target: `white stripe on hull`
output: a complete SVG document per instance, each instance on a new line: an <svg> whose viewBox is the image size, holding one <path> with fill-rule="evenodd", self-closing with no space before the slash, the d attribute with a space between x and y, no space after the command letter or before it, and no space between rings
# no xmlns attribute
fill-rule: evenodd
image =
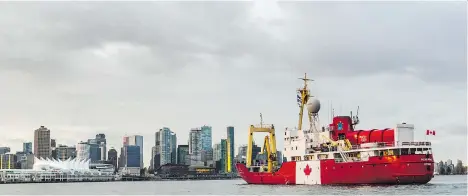
<svg viewBox="0 0 468 196"><path fill-rule="evenodd" d="M299 161L301 162L296 162L296 184L305 184L309 185L314 184L321 184L321 174L320 161Z"/></svg>

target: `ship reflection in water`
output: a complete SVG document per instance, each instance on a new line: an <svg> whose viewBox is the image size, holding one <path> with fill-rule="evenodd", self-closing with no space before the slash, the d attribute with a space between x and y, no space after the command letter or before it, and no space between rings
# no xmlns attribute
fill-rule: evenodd
<svg viewBox="0 0 468 196"><path fill-rule="evenodd" d="M248 185L242 180L215 180L201 181L197 180L191 181L150 181L128 182L112 182L90 183L42 183L1 185L5 188L0 189L0 195L107 195L177 195L208 195L212 194L217 195L442 195L467 195L467 183L466 176L462 175L457 176L435 176L429 183L422 185L384 185L380 186L374 185L347 186L327 185L297 185L293 186L287 185Z"/></svg>

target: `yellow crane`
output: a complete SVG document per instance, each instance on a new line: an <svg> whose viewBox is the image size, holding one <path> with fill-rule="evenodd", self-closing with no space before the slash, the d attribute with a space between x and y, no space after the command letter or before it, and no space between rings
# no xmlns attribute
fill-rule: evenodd
<svg viewBox="0 0 468 196"><path fill-rule="evenodd" d="M252 165L252 161L253 157L252 156L253 134L253 133L258 132L262 132L269 133L269 136L266 136L264 141L264 145L262 153L266 153L267 157L268 168L267 172L272 172L273 170L277 165L277 160L276 156L277 152L276 147L276 143L275 130L274 125L264 125L263 123L262 114L260 114L260 126L257 126L251 125L249 129L247 152L246 163L247 161L246 166L249 167Z"/></svg>

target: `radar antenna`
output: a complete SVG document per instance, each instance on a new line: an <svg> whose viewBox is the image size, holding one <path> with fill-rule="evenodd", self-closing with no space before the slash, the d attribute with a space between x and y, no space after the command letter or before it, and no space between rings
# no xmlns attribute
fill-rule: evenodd
<svg viewBox="0 0 468 196"><path fill-rule="evenodd" d="M301 88L297 90L298 94L298 102L300 109L299 118L298 129L301 130L302 130L302 126L303 114L304 105L308 102L309 97L311 96L308 87L308 82L310 81L314 81L314 80L307 78L307 73L305 73L303 78L297 78L304 81L304 86Z"/></svg>
<svg viewBox="0 0 468 196"><path fill-rule="evenodd" d="M353 123L352 121L353 129L354 129L357 124L359 124L360 121L359 120L358 113L359 115L359 106L357 107L356 116L354 116L353 117L352 112L351 110L351 115L352 119Z"/></svg>

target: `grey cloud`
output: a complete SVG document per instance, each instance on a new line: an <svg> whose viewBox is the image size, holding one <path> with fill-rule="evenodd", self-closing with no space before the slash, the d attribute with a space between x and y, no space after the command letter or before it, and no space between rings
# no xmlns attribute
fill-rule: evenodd
<svg viewBox="0 0 468 196"><path fill-rule="evenodd" d="M283 9L290 13L292 30L294 28L293 38L289 46L291 53L284 55L295 65L317 70L318 74L331 76L362 75L388 72L403 73L409 68L415 71L415 75L427 81L466 83L466 10L460 2L448 3L430 2L351 2L329 3L310 2L306 3L283 3Z"/></svg>
<svg viewBox="0 0 468 196"><path fill-rule="evenodd" d="M234 63L236 58L247 56L253 57L252 65L281 69L289 67L297 70L313 69L317 75L332 76L354 76L386 72L405 73L413 74L427 81L466 83L466 47L466 10L458 3L429 3L387 2L336 3L310 2L278 3L287 17L270 21L268 25L278 27L286 40L277 39L267 30L263 30L254 23L249 21L249 10L251 3L206 2L162 3L130 3L124 2L110 3L59 2L55 3L21 3L3 6L3 10L13 10L14 6L25 12L14 25L17 31L4 30L8 37L6 42L14 46L9 49L12 55L16 55L26 50L22 60L11 59L2 63L17 68L28 65L46 71L48 66L53 66L54 70L61 71L69 64L67 51L77 51L102 47L105 43L120 42L129 43L133 45L147 47L147 55L136 58L121 59L125 64L144 73L156 74L174 69L178 70L199 59L198 54L209 54L217 56L220 64ZM22 44L19 40L31 35L38 47L31 48L33 54L29 59L26 44L30 44L31 38L25 39ZM41 55L44 60L33 60ZM165 69L158 69L159 65L165 65ZM34 25L28 25L36 20Z"/></svg>

